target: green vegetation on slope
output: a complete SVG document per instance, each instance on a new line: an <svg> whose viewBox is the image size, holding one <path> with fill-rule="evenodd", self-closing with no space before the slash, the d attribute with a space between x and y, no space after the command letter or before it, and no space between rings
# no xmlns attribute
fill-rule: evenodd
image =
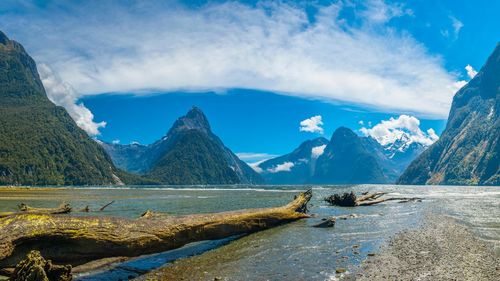
<svg viewBox="0 0 500 281"><path fill-rule="evenodd" d="M154 165L148 176L167 184L183 185L192 184L218 184L222 183L229 184L235 184L240 182L237 173L229 166L225 157L225 153L218 144L211 139L204 133L198 130L193 129L178 133L171 149L166 152Z"/></svg>
<svg viewBox="0 0 500 281"><path fill-rule="evenodd" d="M468 84L458 91L454 98L447 125L445 130L438 141L421 154L407 169L399 179L398 184L435 184L458 185L500 185L500 118L498 118L500 109L500 43L481 70Z"/></svg>
<svg viewBox="0 0 500 281"><path fill-rule="evenodd" d="M45 91L38 75L35 63L24 50L22 46L16 42L8 40L4 34L0 32L0 184L47 185L92 185L113 184L119 182L115 176L117 170L104 150L81 129L73 121L64 108L56 106L48 100Z"/></svg>

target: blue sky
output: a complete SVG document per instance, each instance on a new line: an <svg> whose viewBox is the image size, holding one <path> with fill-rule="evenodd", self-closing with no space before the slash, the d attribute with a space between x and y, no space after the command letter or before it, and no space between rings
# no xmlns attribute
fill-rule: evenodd
<svg viewBox="0 0 500 281"><path fill-rule="evenodd" d="M90 134L106 141L120 140L122 144L134 141L147 144L161 137L176 119L194 105L201 107L207 115L214 130L233 151L240 153L282 154L290 151L303 140L323 135L328 138L338 126L347 126L361 134L383 135L408 129L426 141L432 137L431 127L439 135L443 129L453 94L478 71L500 38L499 1L380 1L205 1L7 1L0 2L0 27L9 37L22 43L38 64L40 74L49 96L55 103L65 107L78 124ZM314 116L321 116L323 133L299 131L300 122ZM398 118L401 114L413 117Z"/></svg>

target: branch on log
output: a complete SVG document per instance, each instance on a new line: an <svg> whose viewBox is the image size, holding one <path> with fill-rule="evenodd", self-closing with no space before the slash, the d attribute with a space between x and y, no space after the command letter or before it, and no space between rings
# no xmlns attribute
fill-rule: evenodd
<svg viewBox="0 0 500 281"><path fill-rule="evenodd" d="M115 202L114 200L106 204L99 209L99 211L102 211L107 207Z"/></svg>
<svg viewBox="0 0 500 281"><path fill-rule="evenodd" d="M0 218L2 218L19 214L24 214L28 213L33 214L65 214L70 213L72 209L69 204L63 203L60 206L56 208L37 208L31 207L23 203L22 203L18 205L19 211L20 212L0 212Z"/></svg>
<svg viewBox="0 0 500 281"><path fill-rule="evenodd" d="M18 207L20 212L32 213L47 214L63 214L70 213L72 209L69 204L65 203L63 203L59 206L56 208L37 208L31 207L23 203L21 203Z"/></svg>
<svg viewBox="0 0 500 281"><path fill-rule="evenodd" d="M348 193L343 193L342 195L336 194L330 196L323 199L331 205L345 207L368 206L378 204L383 202L396 200L400 200L400 203L404 203L414 201L420 202L423 199L414 197L410 198L399 198L395 197L385 198L380 198L387 193L383 192L369 193L366 192L362 193L362 196L358 197L353 192Z"/></svg>
<svg viewBox="0 0 500 281"><path fill-rule="evenodd" d="M195 241L220 239L235 235L255 232L307 217L305 212L307 204L312 196L311 190L298 195L295 199L285 206L272 208L252 209L219 213L178 216L153 216L149 219L131 219L111 217L83 217L42 214L22 213L0 219L0 268L13 267L19 262L32 250L38 250L46 258L58 264L80 265L101 258L122 256L130 257L161 252L174 249Z"/></svg>

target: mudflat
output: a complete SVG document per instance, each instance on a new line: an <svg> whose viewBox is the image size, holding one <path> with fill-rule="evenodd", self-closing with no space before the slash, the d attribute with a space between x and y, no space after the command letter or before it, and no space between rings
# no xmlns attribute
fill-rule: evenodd
<svg viewBox="0 0 500 281"><path fill-rule="evenodd" d="M364 261L359 273L351 279L359 280L476 280L500 280L500 258L495 253L490 245L480 239L471 231L451 218L443 216L430 216L421 228L403 231L394 236L380 252Z"/></svg>

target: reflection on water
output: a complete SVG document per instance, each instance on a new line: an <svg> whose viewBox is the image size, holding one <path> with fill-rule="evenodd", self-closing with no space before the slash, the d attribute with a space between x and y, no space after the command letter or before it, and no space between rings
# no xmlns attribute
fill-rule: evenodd
<svg viewBox="0 0 500 281"><path fill-rule="evenodd" d="M469 226L484 239L490 241L500 255L500 187L467 187L368 185L353 186L314 186L310 209L317 217L300 221L244 237L200 255L177 261L171 269L173 276L184 276L188 279L212 279L217 276L224 276L234 280L262 279L277 280L323 280L335 277L335 269L341 267L351 271L371 252L375 251L391 236L402 229L418 226L424 216L429 213L447 214ZM250 208L277 206L289 202L298 191L308 189L308 186L229 187L214 187L127 189L54 189L47 191L38 191L34 189L12 192L0 190L0 211L13 211L20 202L39 207L53 207L64 201L79 209L88 206L95 211L111 200L116 201L103 212L92 214L131 217L137 217L147 209L174 214L184 214L214 212ZM333 193L352 191L389 191L389 196L414 197L424 197L424 202L401 204L394 202L367 207L347 208L329 207L321 199ZM310 227L325 217L356 213L361 217L345 220L337 220L336 228L322 229Z"/></svg>

